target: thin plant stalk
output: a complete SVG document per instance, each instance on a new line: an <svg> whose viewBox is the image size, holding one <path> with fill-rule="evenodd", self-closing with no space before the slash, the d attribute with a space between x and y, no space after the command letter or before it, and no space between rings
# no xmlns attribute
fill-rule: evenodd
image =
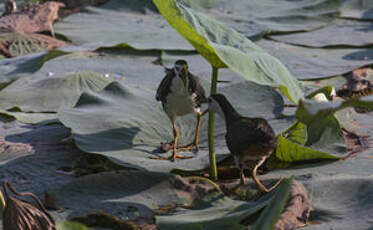
<svg viewBox="0 0 373 230"><path fill-rule="evenodd" d="M215 154L214 143L214 123L215 117L213 112L209 112L208 127L208 140L209 152L210 172L210 176L211 180L217 180L218 178L218 174L217 170ZM217 89L218 69L218 68L212 66L213 69L212 74L211 85L210 94L215 94Z"/></svg>
<svg viewBox="0 0 373 230"><path fill-rule="evenodd" d="M5 200L1 190L0 188L0 216L1 216L4 210L5 206Z"/></svg>

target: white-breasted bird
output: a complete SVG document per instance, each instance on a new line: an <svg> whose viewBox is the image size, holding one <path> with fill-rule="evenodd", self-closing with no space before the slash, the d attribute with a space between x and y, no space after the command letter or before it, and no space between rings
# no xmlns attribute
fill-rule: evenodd
<svg viewBox="0 0 373 230"><path fill-rule="evenodd" d="M175 160L176 158L185 159L190 157L178 155L178 150L182 151L191 149L195 147L197 152L199 150L198 139L201 122L202 114L200 110L201 104L207 101L204 90L199 81L198 77L189 72L187 62L184 60L177 60L172 69L166 69L166 75L162 80L158 87L155 99L161 101L164 111L168 116L172 123L174 137L173 141L166 144L170 145L173 150L172 156L168 158L164 157L152 157L150 158ZM178 138L178 130L175 121L178 116L181 116L193 113L197 113L197 123L194 141L188 145L179 147L177 146Z"/></svg>

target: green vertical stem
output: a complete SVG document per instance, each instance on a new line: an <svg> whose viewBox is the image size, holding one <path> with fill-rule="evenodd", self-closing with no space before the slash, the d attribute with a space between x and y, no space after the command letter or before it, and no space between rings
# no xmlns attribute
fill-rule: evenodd
<svg viewBox="0 0 373 230"><path fill-rule="evenodd" d="M0 216L4 214L3 213L5 206L5 200L1 190L0 188Z"/></svg>
<svg viewBox="0 0 373 230"><path fill-rule="evenodd" d="M208 127L208 140L209 152L210 172L210 177L213 181L218 179L218 177L215 154L214 143L214 122L215 118L214 113L210 112L209 114ZM212 72L211 87L210 94L215 94L217 89L218 69L218 68L212 66L213 70Z"/></svg>

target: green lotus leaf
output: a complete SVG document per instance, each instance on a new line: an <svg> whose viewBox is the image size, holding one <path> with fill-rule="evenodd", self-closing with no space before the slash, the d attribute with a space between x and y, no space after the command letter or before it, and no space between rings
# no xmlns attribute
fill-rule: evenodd
<svg viewBox="0 0 373 230"><path fill-rule="evenodd" d="M225 197L220 197L222 198L210 201L208 206L194 210L186 209L177 210L173 215L156 216L156 221L157 225L160 230L169 230L177 228L181 230L189 230L193 229L200 230L210 230L214 229L219 230L227 229L231 230L236 229L242 230L248 228L245 226L240 224L241 221L257 212L265 206L269 202L252 202L238 201Z"/></svg>
<svg viewBox="0 0 373 230"><path fill-rule="evenodd" d="M361 107L371 109L373 108L373 96L366 96L364 97L344 100L342 101L323 102L319 102L312 100L306 99L302 100L299 107L296 112L296 115L299 121L301 121L306 124L309 124L313 122L317 122L320 118L325 117L331 114L333 114L337 111L349 107Z"/></svg>
<svg viewBox="0 0 373 230"><path fill-rule="evenodd" d="M22 77L27 77L36 72L43 66L46 62L58 57L65 55L69 53L68 49L62 49L60 50L51 50L47 52L35 53L13 58L10 58L2 60L0 58L0 90L12 82Z"/></svg>
<svg viewBox="0 0 373 230"><path fill-rule="evenodd" d="M194 46L196 50L216 68L221 68L228 67L233 71L239 74L247 80L260 84L280 87L284 94L291 100L296 103L303 97L303 93L297 81L279 60L271 56L249 40L245 36L209 17L204 14L182 4L181 2L172 0L153 0L160 12L171 25L186 39Z"/></svg>
<svg viewBox="0 0 373 230"><path fill-rule="evenodd" d="M60 121L67 127L72 129L73 136L78 147L86 152L101 154L108 157L119 164L156 171L168 172L175 168L187 169L191 170L204 168L208 167L207 134L207 121L203 120L200 137L201 150L197 155L187 152L179 154L192 155L193 159L178 160L173 163L163 160L148 159L149 156L160 155L155 151L162 142L173 140L173 135L170 121L162 109L160 104L154 98L155 90L144 85L135 84L128 80L125 85L118 82L112 82L100 92L87 92L82 94L74 108L61 109L58 114ZM283 108L283 101L280 95L269 87L257 85L249 82L243 82L220 88L220 92L225 94L240 112L247 116L266 117L277 132L284 130L293 120L278 118ZM193 140L196 119L194 115L189 115L176 120L180 135L179 140L180 144L187 144ZM223 119L217 118L215 135L217 139L216 144L218 161L228 154L224 138L225 126ZM201 80L203 85L209 84ZM162 154L168 156L170 153Z"/></svg>
<svg viewBox="0 0 373 230"><path fill-rule="evenodd" d="M321 117L313 122L306 124L298 120L285 131L278 135L278 142L275 157L282 162L271 162L269 167L271 168L282 167L283 162L302 162L319 159L337 159L346 155L347 154L347 150L341 126L339 120L332 114L328 114L330 115ZM331 98L334 93L334 89L331 85L326 87L320 88L309 94L306 98L311 99L319 94L325 95L325 99Z"/></svg>
<svg viewBox="0 0 373 230"><path fill-rule="evenodd" d="M101 74L89 71L83 71L85 72L80 72L51 77L43 76L45 77L23 78L19 79L0 91L0 109L7 110L14 108L18 108L24 112L56 112L61 107L72 107L76 102L83 91L98 91L102 89L112 81L111 78L106 78Z"/></svg>
<svg viewBox="0 0 373 230"><path fill-rule="evenodd" d="M30 124L36 124L40 123L44 121L49 121L58 119L57 118L57 114L55 113L34 113L16 112L12 112L0 109L0 115L12 117L17 120L23 123Z"/></svg>
<svg viewBox="0 0 373 230"><path fill-rule="evenodd" d="M235 229L248 229L248 227L242 224L242 221L257 213L264 208L260 216L252 227L257 230L266 229L272 229L279 217L287 202L290 191L290 180L286 178L277 189L260 200L255 202L253 201L249 202L245 201L233 200L227 197L213 197L209 200L205 201L204 205L200 205L195 209L179 209L175 213L167 215L156 216L156 222L159 229L164 230L174 229L177 228L183 230L195 229L198 230L210 230L215 229L219 230L228 229L232 230Z"/></svg>
<svg viewBox="0 0 373 230"><path fill-rule="evenodd" d="M63 216L69 215L71 217L81 217L98 210L117 216L129 218L135 218L140 216L147 219L151 219L153 215L153 210L162 206L183 205L190 205L195 199L191 194L185 191L182 184L181 178L171 174L145 171L139 170L123 170L118 172L108 172L89 175L78 178L57 188L49 192L57 198L57 205L66 210ZM82 207L82 202L86 204ZM62 214L54 213L58 216Z"/></svg>
<svg viewBox="0 0 373 230"><path fill-rule="evenodd" d="M290 194L292 183L293 178L289 178L291 179L285 179L281 184L276 190L274 195L270 202L264 209L253 227L254 230L262 230L273 229L285 207L287 205Z"/></svg>
<svg viewBox="0 0 373 230"><path fill-rule="evenodd" d="M193 50L193 47L189 44L175 31L169 26L158 12L153 3L149 0L136 1L132 0L111 0L106 3L96 7L95 6L85 7L83 11L78 14L72 14L53 25L56 32L65 36L75 44L87 48L94 50L101 47L110 47L119 45L124 43L129 45L134 48L142 50L161 50L165 49L180 50Z"/></svg>
<svg viewBox="0 0 373 230"><path fill-rule="evenodd" d="M314 211L313 210L314 217L310 220L322 223L317 225L310 225L301 229L310 230L337 229L355 229L360 230L372 228L369 219L373 218L371 214L372 208L372 196L370 195L373 190L372 181L373 183L373 179L372 175L366 176L361 175L357 176L347 175L341 171L341 174L323 177L317 177L305 183ZM361 169L358 164L355 164L356 169L362 170Z"/></svg>
<svg viewBox="0 0 373 230"><path fill-rule="evenodd" d="M314 30L327 25L333 20L333 16L337 14L341 3L337 0L303 1L295 1L291 2L284 0L251 1L239 0L232 1L228 0L201 1L191 0L184 0L183 2L192 8L199 10L203 10L206 14L215 18L238 31L248 37L257 37L268 33L285 32L294 32Z"/></svg>
<svg viewBox="0 0 373 230"><path fill-rule="evenodd" d="M349 18L361 20L373 20L373 6L372 1L368 0L343 0L341 8L340 7L341 14L340 16L345 18Z"/></svg>
<svg viewBox="0 0 373 230"><path fill-rule="evenodd" d="M88 228L83 225L76 222L64 221L65 222L61 222L57 223L56 228L58 230L88 230Z"/></svg>
<svg viewBox="0 0 373 230"><path fill-rule="evenodd" d="M278 58L299 80L306 80L317 79L340 75L348 73L356 69L373 64L373 52L367 48L350 48L346 47L335 49L309 48L301 46L291 45L280 42L271 41L262 39L255 43L262 47L272 55Z"/></svg>
<svg viewBox="0 0 373 230"><path fill-rule="evenodd" d="M279 135L278 140L276 152L276 157L282 161L287 162L292 162L303 161L319 159L337 159L339 158L327 152L325 152L314 150L308 147L303 146L305 145L298 144L290 140L285 138L281 135Z"/></svg>
<svg viewBox="0 0 373 230"><path fill-rule="evenodd" d="M371 29L371 22L360 21L354 20L345 20L339 19L334 22L334 24L328 26L311 32L291 34L279 35L271 35L271 39L286 43L304 46L313 47L331 47L335 46L356 47L370 47L373 43L372 39L373 33ZM329 39L332 34L333 39ZM347 34L350 36L345 36Z"/></svg>
<svg viewBox="0 0 373 230"><path fill-rule="evenodd" d="M347 107L356 106L368 108L372 108L373 104L373 96L369 96L356 99L352 99L341 102L320 102L308 99L302 100L299 108L297 109L296 114L298 121L285 132L278 136L278 144L276 152L276 157L282 161L289 162L303 161L319 159L337 159L346 156L347 150L341 125L334 113ZM318 91L327 90L327 87ZM348 120L351 121L351 117L349 116Z"/></svg>

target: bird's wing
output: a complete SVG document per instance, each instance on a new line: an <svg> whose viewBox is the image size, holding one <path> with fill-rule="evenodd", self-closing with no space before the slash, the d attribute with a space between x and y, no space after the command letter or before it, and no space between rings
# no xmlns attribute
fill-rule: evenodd
<svg viewBox="0 0 373 230"><path fill-rule="evenodd" d="M174 72L170 70L166 69L166 75L162 80L159 85L157 90L155 99L158 101L163 100L161 101L165 100L166 96L169 94L171 86L170 88L170 86L172 82L172 80L174 76Z"/></svg>
<svg viewBox="0 0 373 230"><path fill-rule="evenodd" d="M246 129L246 134L247 138L254 142L259 143L265 142L264 143L271 141L275 136L274 130L272 128L265 119L259 118L248 118L250 119L244 118L244 123L249 126L249 129ZM249 123L253 126L248 125Z"/></svg>
<svg viewBox="0 0 373 230"><path fill-rule="evenodd" d="M198 108L202 103L208 102L207 101L207 99L205 95L205 91L201 84L200 85L199 79L198 77L190 73L188 73L189 81L189 91L191 94L195 93L196 95L196 100Z"/></svg>
<svg viewBox="0 0 373 230"><path fill-rule="evenodd" d="M275 134L273 130L264 120L259 118L249 119L242 117L242 119L229 129L230 135L227 135L227 140L231 145L231 151L236 153L240 153L247 152L250 154L263 154L267 151L265 150L275 148L276 144L276 138Z"/></svg>

